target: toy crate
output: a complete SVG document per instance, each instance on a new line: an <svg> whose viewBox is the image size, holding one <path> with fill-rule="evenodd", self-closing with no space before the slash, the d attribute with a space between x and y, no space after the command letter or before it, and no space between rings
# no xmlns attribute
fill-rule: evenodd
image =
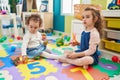
<svg viewBox="0 0 120 80"><path fill-rule="evenodd" d="M107 36L108 38L120 40L120 31L116 30L104 29L107 33Z"/></svg>
<svg viewBox="0 0 120 80"><path fill-rule="evenodd" d="M120 17L120 10L102 10L102 15L105 17Z"/></svg>
<svg viewBox="0 0 120 80"><path fill-rule="evenodd" d="M107 22L107 27L109 28L120 29L120 18L105 18L105 19Z"/></svg>
<svg viewBox="0 0 120 80"><path fill-rule="evenodd" d="M111 50L118 52L120 52L120 43L116 43L115 41L110 41L106 39L101 40L105 43L105 48Z"/></svg>

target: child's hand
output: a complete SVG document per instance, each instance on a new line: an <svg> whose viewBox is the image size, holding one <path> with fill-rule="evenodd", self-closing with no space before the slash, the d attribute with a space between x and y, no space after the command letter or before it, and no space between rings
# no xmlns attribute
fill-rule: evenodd
<svg viewBox="0 0 120 80"><path fill-rule="evenodd" d="M44 44L45 46L48 44L48 40L46 40L43 42L43 46Z"/></svg>
<svg viewBox="0 0 120 80"><path fill-rule="evenodd" d="M78 57L78 55L74 52L72 53L67 55L67 58L74 59Z"/></svg>
<svg viewBox="0 0 120 80"><path fill-rule="evenodd" d="M68 55L73 53L74 52L70 50L66 50L65 49L64 54L67 58Z"/></svg>
<svg viewBox="0 0 120 80"><path fill-rule="evenodd" d="M43 41L46 40L46 34L44 32L42 35L42 39Z"/></svg>

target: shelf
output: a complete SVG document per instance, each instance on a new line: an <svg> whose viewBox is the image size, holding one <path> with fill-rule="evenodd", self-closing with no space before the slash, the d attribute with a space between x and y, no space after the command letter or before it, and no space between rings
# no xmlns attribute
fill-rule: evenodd
<svg viewBox="0 0 120 80"><path fill-rule="evenodd" d="M120 20L120 10L102 10L102 14L105 18L106 26L104 29L104 35L103 33L104 37L103 39L107 39L105 40L102 42L101 41L100 51L102 52L102 56L105 58L111 59L113 57L111 56L116 56L120 57L120 53L119 48L120 50L119 46L120 48L120 44L116 42L117 41L119 41L120 39L119 35L120 37L120 24L119 26ZM114 39L115 41L113 41Z"/></svg>
<svg viewBox="0 0 120 80"><path fill-rule="evenodd" d="M120 40L120 31L116 30L104 29L107 33L107 37L110 38Z"/></svg>
<svg viewBox="0 0 120 80"><path fill-rule="evenodd" d="M14 31L13 31L15 35L15 38L17 38L18 34L17 25L16 18L16 14L14 13L9 14L7 15L8 14L4 15L0 15L0 34L4 34L2 32L3 27L2 29L2 20L5 19L10 19L8 20L13 19Z"/></svg>
<svg viewBox="0 0 120 80"><path fill-rule="evenodd" d="M102 53L102 57L107 58L105 59L110 59L111 61L112 56L116 56L120 57L120 53L111 51L109 50L104 49L100 49L101 53Z"/></svg>
<svg viewBox="0 0 120 80"><path fill-rule="evenodd" d="M81 37L80 37L82 32L85 28L83 24L82 23L83 21L75 19L73 20L72 20L71 33L71 37L72 37L74 33L76 37L76 39L79 43L81 39Z"/></svg>
<svg viewBox="0 0 120 80"><path fill-rule="evenodd" d="M26 23L26 18L32 14L39 14L41 17L43 21L43 23L41 29L48 30L46 29L53 28L53 13L49 12L23 12L23 27L24 27L28 26L24 23Z"/></svg>
<svg viewBox="0 0 120 80"><path fill-rule="evenodd" d="M120 10L102 10L102 15L105 17L120 17Z"/></svg>

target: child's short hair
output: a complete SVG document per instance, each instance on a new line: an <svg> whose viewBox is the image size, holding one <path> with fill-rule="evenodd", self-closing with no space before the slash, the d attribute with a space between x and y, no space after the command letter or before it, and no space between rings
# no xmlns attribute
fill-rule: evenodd
<svg viewBox="0 0 120 80"><path fill-rule="evenodd" d="M29 25L29 23L32 19L34 22L38 22L39 20L39 28L40 26L41 28L42 20L39 14L33 14L29 16L26 21L26 25Z"/></svg>

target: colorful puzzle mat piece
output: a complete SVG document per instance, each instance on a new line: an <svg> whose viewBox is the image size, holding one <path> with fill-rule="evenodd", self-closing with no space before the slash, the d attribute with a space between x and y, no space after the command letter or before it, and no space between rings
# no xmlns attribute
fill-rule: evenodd
<svg viewBox="0 0 120 80"><path fill-rule="evenodd" d="M104 73L99 71L100 70L94 69L91 67L90 66L87 70L82 68L83 67L79 67L71 66L71 67L63 69L62 72L67 74L69 78L70 77L74 79L72 80L105 80L103 79L108 80L109 80L109 79L108 75Z"/></svg>
<svg viewBox="0 0 120 80"><path fill-rule="evenodd" d="M5 51L1 45L0 46L0 52L3 54L0 54L0 57L6 57L7 55L6 51Z"/></svg>
<svg viewBox="0 0 120 80"><path fill-rule="evenodd" d="M1 47L0 51L3 50L5 51L7 55L3 57L4 56L0 56L0 71L3 71L1 72L0 73L0 80L4 80L10 77L10 79L9 80L101 80L104 79L109 80L109 76L116 74L117 75L119 71L117 73L118 68L120 65L115 63L112 63L112 62L105 59L100 59L100 61L98 65L96 66L90 67L86 70L81 67L71 66L73 65L61 63L55 60L51 60L43 58L42 59L31 62L29 62L26 64L21 64L16 67L17 66L14 66L11 60L11 57L15 56L20 55L21 51L20 49L21 45L21 43L15 43L13 44L2 44ZM68 46L66 47L67 46L58 47L54 44L49 44L49 47L51 47L52 51L53 54L62 55L64 50L73 50L73 48ZM111 72L114 74L110 74L111 71L114 71L108 67L111 67L104 64L111 64L117 67L117 69L115 73ZM16 48L15 52L11 51L11 45L17 45ZM107 70L108 71L104 70L106 65L107 66ZM7 77L3 75L8 75L8 77ZM115 67L112 68L116 69ZM103 67L104 69L102 69Z"/></svg>
<svg viewBox="0 0 120 80"><path fill-rule="evenodd" d="M116 63L111 61L112 60L108 60L104 58L101 58L99 62L99 65L92 66L97 69L98 69L102 72L103 72L107 73L110 77L114 77L112 76L120 74L120 63Z"/></svg>

